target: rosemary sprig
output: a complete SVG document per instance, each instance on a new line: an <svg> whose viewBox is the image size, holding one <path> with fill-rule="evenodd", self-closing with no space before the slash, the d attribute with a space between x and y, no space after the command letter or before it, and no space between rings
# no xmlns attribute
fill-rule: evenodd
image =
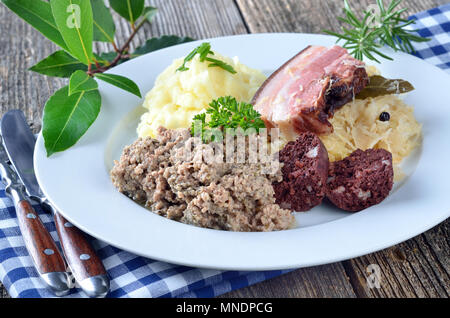
<svg viewBox="0 0 450 318"><path fill-rule="evenodd" d="M209 57L208 55L214 55L214 51L211 51L211 46L209 42L203 43L192 51L186 56L182 65L176 71L187 71L189 68L185 64L190 61L199 53L199 58L200 62L207 61L211 63L207 67L219 67L233 74L237 73L232 66L220 60Z"/></svg>
<svg viewBox="0 0 450 318"><path fill-rule="evenodd" d="M363 19L359 19L351 9L347 0L344 0L344 11L345 17L337 17L341 21L351 26L349 27L341 27L342 33L339 33L328 30L324 30L325 33L338 37L337 42L344 40L343 47L349 50L352 55L357 59L362 60L364 56L379 63L379 61L375 56L377 55L387 59L392 60L392 58L382 53L379 49L385 45L389 46L396 51L403 51L409 53L415 52L411 42L420 42L429 41L429 38L424 38L414 34L418 30L411 30L406 27L416 22L413 20L407 20L401 17L402 13L406 12L406 8L397 10L397 8L403 0L392 0L388 7L385 7L382 0L376 0L377 8L376 13L369 11L364 11Z"/></svg>

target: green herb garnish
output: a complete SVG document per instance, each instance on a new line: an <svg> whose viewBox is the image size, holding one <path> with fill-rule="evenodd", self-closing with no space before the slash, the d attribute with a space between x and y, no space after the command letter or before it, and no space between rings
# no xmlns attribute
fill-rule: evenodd
<svg viewBox="0 0 450 318"><path fill-rule="evenodd" d="M187 71L189 68L185 64L190 61L199 53L199 58L200 62L207 61L211 63L207 67L219 67L233 74L237 73L232 66L220 60L209 57L208 55L214 55L214 51L211 51L211 46L209 42L203 43L188 54L184 60L183 65L176 70L179 71Z"/></svg>
<svg viewBox="0 0 450 318"><path fill-rule="evenodd" d="M236 129L241 128L244 133L249 130L258 133L260 128L265 128L264 122L261 118L260 113L254 109L252 104L241 102L239 103L234 97L226 96L212 101L209 105L210 107L203 113L194 116L191 131L193 136L199 135L199 127L203 142L214 141L215 137L215 131L220 130L225 133L228 128ZM206 115L209 115L210 120L206 123Z"/></svg>
<svg viewBox="0 0 450 318"><path fill-rule="evenodd" d="M385 45L387 45L396 51L403 51L409 53L415 52L411 42L423 42L431 40L414 34L418 30L411 30L406 27L416 22L413 20L407 20L401 17L402 13L406 12L406 8L397 10L396 9L403 0L393 0L386 9L382 0L376 0L377 5L370 10L363 12L364 16L362 20L358 19L350 7L347 0L344 0L344 9L345 17L338 17L339 21L349 24L350 28L342 27L342 34L324 29L325 33L338 37L337 42L344 40L344 48L349 49L351 54L357 59L362 60L364 56L379 63L375 55L391 60L393 59L377 50Z"/></svg>

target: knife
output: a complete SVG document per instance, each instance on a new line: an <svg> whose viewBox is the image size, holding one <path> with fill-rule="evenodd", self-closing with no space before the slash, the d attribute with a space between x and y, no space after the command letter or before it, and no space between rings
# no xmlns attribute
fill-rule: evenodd
<svg viewBox="0 0 450 318"><path fill-rule="evenodd" d="M38 215L28 200L24 191L24 187L16 174L12 169L8 163L8 156L2 144L0 142L0 173L2 180L6 187L5 191L7 195L14 203L20 230L27 249L40 276L49 288L57 296L63 296L68 294L70 290L70 279L66 269L65 263L55 243L43 224Z"/></svg>
<svg viewBox="0 0 450 318"><path fill-rule="evenodd" d="M110 285L110 281L102 262L84 236L82 232L75 227L63 217L49 201L45 196L41 190L34 173L33 156L35 142L35 138L26 121L24 114L19 110L12 110L5 113L1 121L1 125L0 130L3 137L3 142L11 162L18 174L25 187L27 193L31 198L40 202L46 211L51 211L54 216L55 223L65 257L74 277L84 292L91 297L104 297L108 293Z"/></svg>

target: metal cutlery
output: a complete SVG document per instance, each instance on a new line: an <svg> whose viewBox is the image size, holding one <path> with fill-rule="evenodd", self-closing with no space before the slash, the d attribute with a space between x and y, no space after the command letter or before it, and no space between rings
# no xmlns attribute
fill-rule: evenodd
<svg viewBox="0 0 450 318"><path fill-rule="evenodd" d="M21 233L28 251L40 276L49 288L58 296L62 296L68 294L70 290L70 282L63 258L51 236L43 224L38 215L30 203L24 189L23 185L16 174L8 164L8 156L2 144L0 142L0 175L6 187L5 191L7 195L14 203Z"/></svg>
<svg viewBox="0 0 450 318"><path fill-rule="evenodd" d="M84 234L64 218L48 200L41 190L34 173L33 155L35 142L35 138L28 125L23 114L20 110L12 110L5 113L1 121L0 129L3 137L3 143L10 160L22 182L29 197L39 202L45 210L52 212L57 230L66 260L76 280L85 293L91 297L104 297L108 293L110 284L109 278L102 262L84 236Z"/></svg>

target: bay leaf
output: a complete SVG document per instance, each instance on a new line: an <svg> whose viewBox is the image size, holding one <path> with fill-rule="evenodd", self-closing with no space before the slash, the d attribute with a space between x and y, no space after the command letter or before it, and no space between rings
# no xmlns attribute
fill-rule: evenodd
<svg viewBox="0 0 450 318"><path fill-rule="evenodd" d="M110 0L110 6L120 15L131 23L134 24L137 19L141 16L144 11L145 1L143 0Z"/></svg>
<svg viewBox="0 0 450 318"><path fill-rule="evenodd" d="M356 99L364 99L370 97L375 97L394 94L400 94L412 91L414 88L412 84L405 80L401 79L387 79L382 76L378 75L374 75L369 77L369 83L360 93L355 96Z"/></svg>
<svg viewBox="0 0 450 318"><path fill-rule="evenodd" d="M40 32L47 38L65 50L69 50L57 26L53 16L51 7L49 3L41 0L1 0L7 7L32 26Z"/></svg>
<svg viewBox="0 0 450 318"><path fill-rule="evenodd" d="M104 0L91 0L92 9L93 13L94 33L93 37L94 41L108 42L113 43L115 34L115 25L110 11L105 5Z"/></svg>
<svg viewBox="0 0 450 318"><path fill-rule="evenodd" d="M69 90L68 94L71 95L80 92L86 91L97 90L98 89L98 85L96 81L85 72L79 70L74 72L70 78L69 85Z"/></svg>
<svg viewBox="0 0 450 318"><path fill-rule="evenodd" d="M47 102L44 109L42 134L43 134L47 156L50 156L56 152L64 151L74 145L86 132L98 116L101 105L101 96L98 90L84 91L73 94L69 96L69 87L65 86L56 92Z"/></svg>
<svg viewBox="0 0 450 318"><path fill-rule="evenodd" d="M93 75L99 79L110 84L129 92L141 98L142 96L140 92L140 90L136 83L129 79L123 76L113 74L105 73L97 73Z"/></svg>
<svg viewBox="0 0 450 318"><path fill-rule="evenodd" d="M30 70L35 72L49 76L58 77L70 77L72 73L78 70L87 71L88 67L84 64L73 57L65 51L61 50L55 52L46 58L42 60L30 68Z"/></svg>
<svg viewBox="0 0 450 318"><path fill-rule="evenodd" d="M88 66L93 59L92 45L93 41L93 16L91 4L89 1L83 0L50 0L51 9L57 26L71 54L80 61Z"/></svg>

